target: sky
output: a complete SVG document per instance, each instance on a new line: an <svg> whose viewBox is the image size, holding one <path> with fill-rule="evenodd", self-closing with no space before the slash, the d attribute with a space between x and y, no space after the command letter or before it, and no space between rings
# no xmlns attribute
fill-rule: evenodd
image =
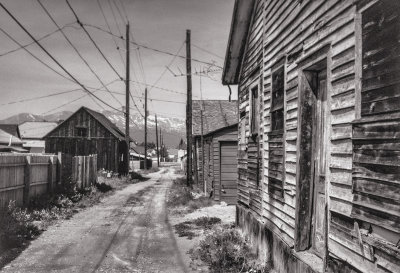
<svg viewBox="0 0 400 273"><path fill-rule="evenodd" d="M174 56L180 50L178 55L185 56L186 48L184 44L187 29L191 29L192 73L208 70L216 71L193 76L193 99L228 99L229 89L221 84L221 77L233 9L234 0L69 0L78 17L112 66L108 64L77 22L65 0L40 0L80 53L103 83L113 92L114 97L104 90L95 91L95 88L102 88L102 84L90 70L62 35L42 8L37 0L2 0L4 5L36 39L53 33L39 41L60 64L84 85L109 106L98 101L80 89L59 95L54 94L81 88L80 86L64 78L42 64L4 34L2 29L23 46L33 41L12 19L1 7L0 10L0 120L19 113L30 113L43 115L64 111L73 111L83 106L98 110L115 108L120 109L125 100L125 84L118 78L118 74L125 78L125 59L126 52L125 41L109 34L106 18L113 34L125 36L126 15L129 21L131 30L131 40L140 46L131 44L131 93L140 112L144 114L144 88L148 85L148 109L150 114L172 117L185 117L186 97L186 64L184 58ZM60 73L67 76L63 70L34 43L25 47L35 56ZM51 96L46 98L14 103L14 102L43 96ZM146 47L172 53L171 55L147 49ZM236 99L238 93L234 87L232 99ZM131 100L131 107L138 111ZM104 10L105 19L102 14L100 7ZM216 64L211 66L204 63ZM156 83L156 87L150 87Z"/></svg>

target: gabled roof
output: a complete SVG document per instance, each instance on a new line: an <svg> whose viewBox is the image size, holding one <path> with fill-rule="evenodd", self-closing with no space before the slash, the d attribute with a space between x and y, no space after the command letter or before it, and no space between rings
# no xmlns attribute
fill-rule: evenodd
<svg viewBox="0 0 400 273"><path fill-rule="evenodd" d="M203 135L205 135L223 128L232 126L238 123L237 108L237 101L217 100L194 100L192 106L193 125L192 128L193 136L197 136L201 135L201 107L203 107Z"/></svg>
<svg viewBox="0 0 400 273"><path fill-rule="evenodd" d="M231 26L229 38L226 53L224 66L222 80L222 84L236 84L239 82L240 70L246 46L247 38L251 22L252 15L254 7L254 0L236 0L235 2Z"/></svg>
<svg viewBox="0 0 400 273"><path fill-rule="evenodd" d="M25 122L19 125L19 129L21 134L21 138L26 139L41 139L49 132L59 125L55 122Z"/></svg>
<svg viewBox="0 0 400 273"><path fill-rule="evenodd" d="M13 135L14 137L21 138L21 137L18 125L16 124L0 124L0 129L8 133L9 134Z"/></svg>
<svg viewBox="0 0 400 273"><path fill-rule="evenodd" d="M120 140L124 140L125 138L125 133L124 133L111 121L105 116L102 114L96 111L90 109L86 107L81 107L83 108L88 112L99 122L108 130L115 136ZM131 138L129 139L132 141L133 141Z"/></svg>
<svg viewBox="0 0 400 273"><path fill-rule="evenodd" d="M125 135L115 124L102 114L98 112L83 106L80 108L64 121L61 123L56 127L45 135L45 137L49 136L51 133L68 121L72 117L77 113L82 110L83 110L87 112L95 119L101 124L113 135L120 140L120 141L125 140ZM129 141L133 141L131 137Z"/></svg>

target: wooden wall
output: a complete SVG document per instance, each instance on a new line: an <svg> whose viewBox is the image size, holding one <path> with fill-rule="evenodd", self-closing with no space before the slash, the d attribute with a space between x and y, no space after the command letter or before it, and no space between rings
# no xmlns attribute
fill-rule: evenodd
<svg viewBox="0 0 400 273"><path fill-rule="evenodd" d="M49 135L44 139L46 140L45 149L46 153L54 153L61 152L73 155L83 155L98 154L98 159L97 166L99 169L104 168L104 169L119 172L119 150L120 141L113 135L100 123L95 119L85 110L81 109L58 127ZM87 137L82 137L78 136L76 128L78 126L84 126L89 129Z"/></svg>
<svg viewBox="0 0 400 273"><path fill-rule="evenodd" d="M361 19L362 63L361 118L353 122L353 197L351 217L358 220L362 234L361 241L373 247L374 251L373 256L378 267L400 272L400 249L396 246L400 239L400 106L400 1L383 0L363 12ZM365 1L358 4L360 9L365 5Z"/></svg>
<svg viewBox="0 0 400 273"><path fill-rule="evenodd" d="M262 165L262 159L259 152L262 151L262 125L260 125L260 130L259 135L255 138L250 137L250 120L249 88L256 84L260 85L259 91L260 103L262 103L261 74L261 69L263 61L262 55L263 37L263 9L264 1L258 0L255 3L251 24L247 39L246 52L244 56L242 71L240 77L239 94L238 94L240 118L238 132L239 139L238 148L238 201L242 204L246 205L260 217L262 212L261 191L261 182L256 180L261 179L262 168L259 167ZM263 121L262 116L259 120Z"/></svg>
<svg viewBox="0 0 400 273"><path fill-rule="evenodd" d="M362 190L367 191L382 185L389 191L388 196L375 198L373 206L383 203L391 208L388 216L392 222L383 228L398 231L398 187L395 173L398 169L399 156L398 152L398 117L380 125L365 122L353 125L353 121L366 113L394 115L393 111L398 111L398 51L398 28L388 26L400 17L392 11L373 23L381 28L377 33L391 33L393 41L383 44L379 42L383 34L373 34L378 46L394 46L390 50L392 58L386 59L387 65L378 66L375 71L369 71L362 58L362 49L363 39L369 39L368 34L362 35L362 28L367 29L372 25L366 22L362 24L362 13L364 8L376 1L331 0L323 1L279 1L266 0L257 1L245 52L239 88L239 111L241 119L239 125L239 167L238 198L239 202L248 207L257 215L261 209L262 220L290 246L294 246L296 209L296 191L297 158L299 76L303 67L299 66L307 58L311 59L323 49L328 48L325 56L327 64L328 108L326 150L327 171L326 176L329 216L329 238L328 245L331 255L364 272L383 272L382 267L394 273L399 263L391 256L374 253L375 248L360 240L358 224L354 219L355 203L366 200L364 196L352 193ZM271 119L270 112L271 103L272 69L284 59L285 76L283 149L283 198L278 198L269 192L268 185L272 170L269 170L269 157L273 147L270 144ZM248 87L255 81L253 72L261 66L263 93L263 113L260 143L263 152L261 189L256 188L249 172L249 162L255 149L249 139L248 116L249 104ZM353 179L353 158L355 163L363 159L376 166L385 166L379 171L386 172L386 178L370 179L368 184L361 178ZM376 139L384 138L385 134L390 136L390 142L359 143L357 139L369 135ZM365 89L367 84L379 90L374 95ZM386 84L374 86L374 79L387 80ZM362 221L373 218L371 214L364 213ZM384 202L382 197L391 199ZM258 206L261 195L263 201ZM384 152L390 147L391 152ZM366 74L368 79L362 80ZM263 193L257 196L259 190ZM381 129L385 133L379 134ZM379 157L379 162L374 158Z"/></svg>

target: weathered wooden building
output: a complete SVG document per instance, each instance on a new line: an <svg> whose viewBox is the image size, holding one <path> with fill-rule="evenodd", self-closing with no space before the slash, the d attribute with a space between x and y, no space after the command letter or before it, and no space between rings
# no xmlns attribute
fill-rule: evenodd
<svg viewBox="0 0 400 273"><path fill-rule="evenodd" d="M237 174L236 170L237 166L237 101L207 100L193 100L193 130L194 160L193 160L195 176L195 182L200 184L204 191L208 194L212 194L213 199L217 201L223 201L229 204L235 204L237 193Z"/></svg>
<svg viewBox="0 0 400 273"><path fill-rule="evenodd" d="M128 162L127 158L123 158L126 150L125 134L113 123L106 117L102 114L86 107L82 107L51 131L44 137L45 141L45 149L46 153L56 153L60 152L72 155L84 155L97 154L97 166L99 169L103 168L106 170L123 173Z"/></svg>
<svg viewBox="0 0 400 273"><path fill-rule="evenodd" d="M238 85L239 103L239 165L237 222L247 233L262 257L271 262L276 272L400 272L400 20L400 1L386 0L329 0L323 1L301 0L236 0L223 75L223 84Z"/></svg>

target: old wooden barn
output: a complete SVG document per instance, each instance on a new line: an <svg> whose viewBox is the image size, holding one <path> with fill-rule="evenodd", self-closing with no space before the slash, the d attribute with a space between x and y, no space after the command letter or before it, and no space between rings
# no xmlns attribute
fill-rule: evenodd
<svg viewBox="0 0 400 273"><path fill-rule="evenodd" d="M99 169L103 168L106 170L123 173L128 162L127 157L123 158L126 150L125 134L113 123L106 117L102 114L86 107L82 107L51 131L44 137L45 141L45 149L46 153L56 153L60 152L72 155L84 155L97 154L97 166Z"/></svg>
<svg viewBox="0 0 400 273"><path fill-rule="evenodd" d="M400 89L400 2L389 0L339 0L311 1L236 0L223 75L223 84L238 85L239 102L238 189L237 222L250 237L253 245L265 260L271 262L276 272L400 272Z"/></svg>
<svg viewBox="0 0 400 273"><path fill-rule="evenodd" d="M237 182L237 101L205 100L193 100L193 127L194 163L195 183L199 183L207 194L211 194L214 200L226 202L228 204L236 204Z"/></svg>

